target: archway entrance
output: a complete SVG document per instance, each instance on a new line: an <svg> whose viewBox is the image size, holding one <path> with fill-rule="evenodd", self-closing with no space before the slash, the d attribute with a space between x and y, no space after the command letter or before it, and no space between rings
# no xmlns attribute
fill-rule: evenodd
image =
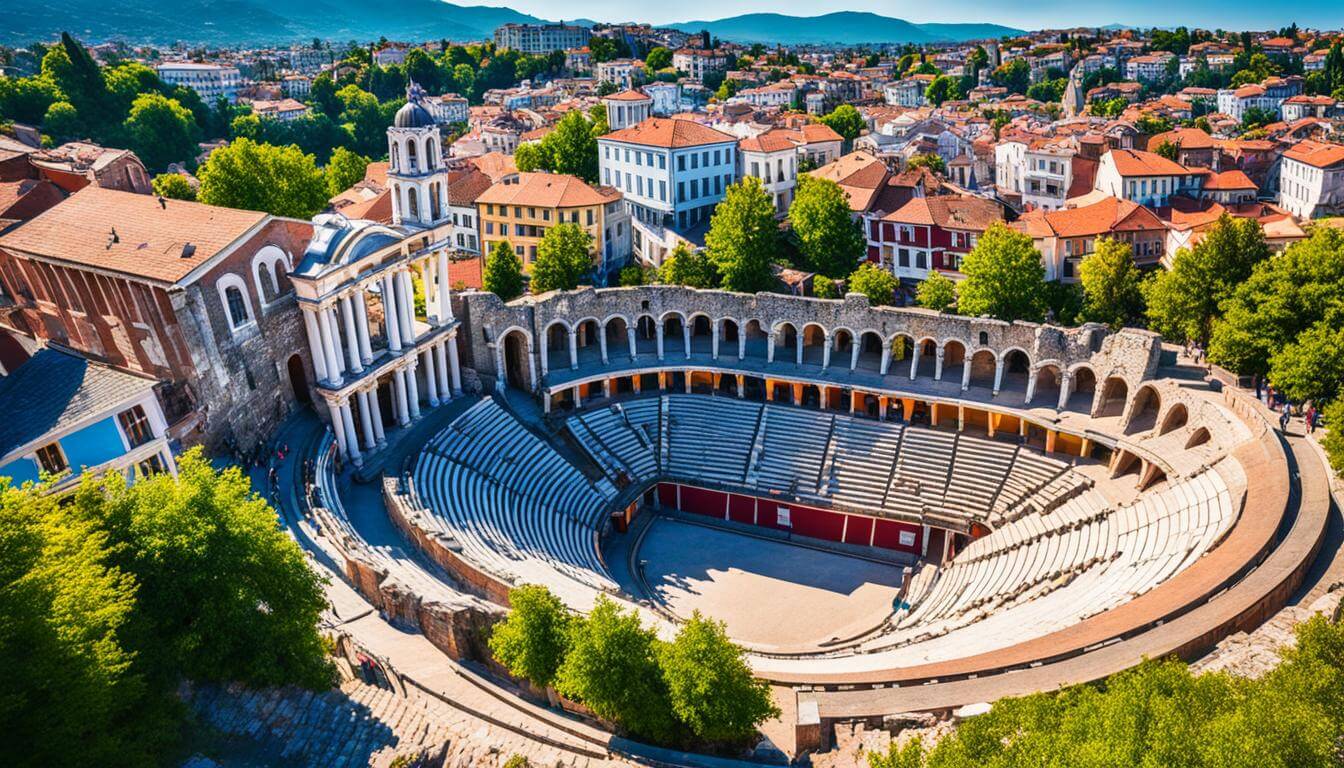
<svg viewBox="0 0 1344 768"><path fill-rule="evenodd" d="M307 404L311 403L311 396L304 367L303 360L298 353L291 355L287 362L287 369L294 396L297 402Z"/></svg>
<svg viewBox="0 0 1344 768"><path fill-rule="evenodd" d="M529 362L528 357L527 340L520 331L512 331L505 338L505 355L506 380L509 385L519 389L530 390L531 384L528 369Z"/></svg>

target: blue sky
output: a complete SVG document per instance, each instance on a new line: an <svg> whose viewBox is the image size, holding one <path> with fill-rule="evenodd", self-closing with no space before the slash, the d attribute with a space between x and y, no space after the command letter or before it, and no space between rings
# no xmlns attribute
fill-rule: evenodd
<svg viewBox="0 0 1344 768"><path fill-rule="evenodd" d="M657 23L716 18L754 12L775 12L807 16L838 10L863 10L917 22L990 22L1025 28L1034 28L1117 23L1144 26L1196 26L1231 29L1265 29L1285 26L1294 21L1305 27L1337 28L1344 25L1344 3L1316 0L1297 2L1266 2L1262 0L1187 0L1178 4L1165 0L1102 0L1096 3L1073 0L944 0L936 3L913 1L851 0L842 5L806 0L682 0L671 3L632 3L626 0L452 0L457 3L505 6L546 18L592 18L599 21L635 20Z"/></svg>

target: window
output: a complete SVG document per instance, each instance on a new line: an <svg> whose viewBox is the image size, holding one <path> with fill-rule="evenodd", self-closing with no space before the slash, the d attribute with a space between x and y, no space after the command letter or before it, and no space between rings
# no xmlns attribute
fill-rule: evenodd
<svg viewBox="0 0 1344 768"><path fill-rule="evenodd" d="M780 527L791 527L791 511L789 507L777 507L777 515L776 524Z"/></svg>
<svg viewBox="0 0 1344 768"><path fill-rule="evenodd" d="M594 212L590 207L586 212L587 225L592 226L594 223Z"/></svg>
<svg viewBox="0 0 1344 768"><path fill-rule="evenodd" d="M909 249L901 248L898 252L898 265L903 268L907 268L910 266Z"/></svg>
<svg viewBox="0 0 1344 768"><path fill-rule="evenodd" d="M659 154L658 157L658 166L661 170L666 168L666 156Z"/></svg>
<svg viewBox="0 0 1344 768"><path fill-rule="evenodd" d="M147 477L167 472L167 467L161 454L155 454L137 463L137 470L140 477Z"/></svg>
<svg viewBox="0 0 1344 768"><path fill-rule="evenodd" d="M154 439L152 428L142 406L138 405L118 414L118 420L126 437L130 448L135 448L145 444Z"/></svg>
<svg viewBox="0 0 1344 768"><path fill-rule="evenodd" d="M691 169L697 169L699 166L699 154L691 154Z"/></svg>
<svg viewBox="0 0 1344 768"><path fill-rule="evenodd" d="M927 255L924 251L915 251L916 258L915 263L916 268L922 270L928 268Z"/></svg>
<svg viewBox="0 0 1344 768"><path fill-rule="evenodd" d="M683 155L677 157L677 170L682 171L686 171L685 156Z"/></svg>
<svg viewBox="0 0 1344 768"><path fill-rule="evenodd" d="M54 442L40 448L36 452L36 457L41 471L50 474L59 474L69 469L69 465L59 444Z"/></svg>
<svg viewBox="0 0 1344 768"><path fill-rule="evenodd" d="M230 286L225 289L225 298L231 327L235 330L247 324L250 320L245 299L240 288L236 286Z"/></svg>
<svg viewBox="0 0 1344 768"><path fill-rule="evenodd" d="M659 186L659 200L666 201L667 197L666 185L666 181L661 180L658 182Z"/></svg>
<svg viewBox="0 0 1344 768"><path fill-rule="evenodd" d="M721 164L721 150L714 150L714 164Z"/></svg>

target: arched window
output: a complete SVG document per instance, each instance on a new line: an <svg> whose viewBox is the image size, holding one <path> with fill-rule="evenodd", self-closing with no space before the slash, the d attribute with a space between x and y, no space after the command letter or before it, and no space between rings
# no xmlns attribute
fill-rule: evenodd
<svg viewBox="0 0 1344 768"><path fill-rule="evenodd" d="M266 245L260 249L253 258L252 264L254 283L260 302L263 307L272 303L282 294L289 290L287 275L290 268L289 258L286 252L274 245Z"/></svg>
<svg viewBox="0 0 1344 768"><path fill-rule="evenodd" d="M247 287L243 279L235 274L226 274L215 283L229 323L230 331L235 333L253 324L254 320L248 298Z"/></svg>
<svg viewBox="0 0 1344 768"><path fill-rule="evenodd" d="M407 142L408 170L413 173L418 171L416 166L417 162L417 151L415 142L413 139Z"/></svg>
<svg viewBox="0 0 1344 768"><path fill-rule="evenodd" d="M437 144L432 136L426 140L425 154L426 164L426 168L434 168L438 166L438 157Z"/></svg>
<svg viewBox="0 0 1344 768"><path fill-rule="evenodd" d="M400 170L399 147L397 141L392 141L391 146L390 163L391 167L394 172Z"/></svg>
<svg viewBox="0 0 1344 768"><path fill-rule="evenodd" d="M407 198L407 217L415 220L419 220L418 203L418 188L412 186L406 188Z"/></svg>

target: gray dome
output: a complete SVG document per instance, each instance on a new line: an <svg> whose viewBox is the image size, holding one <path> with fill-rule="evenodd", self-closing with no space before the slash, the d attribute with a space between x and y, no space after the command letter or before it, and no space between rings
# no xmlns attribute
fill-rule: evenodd
<svg viewBox="0 0 1344 768"><path fill-rule="evenodd" d="M436 122L432 115L417 101L409 101L396 112L393 125L397 128L423 128L436 126Z"/></svg>

